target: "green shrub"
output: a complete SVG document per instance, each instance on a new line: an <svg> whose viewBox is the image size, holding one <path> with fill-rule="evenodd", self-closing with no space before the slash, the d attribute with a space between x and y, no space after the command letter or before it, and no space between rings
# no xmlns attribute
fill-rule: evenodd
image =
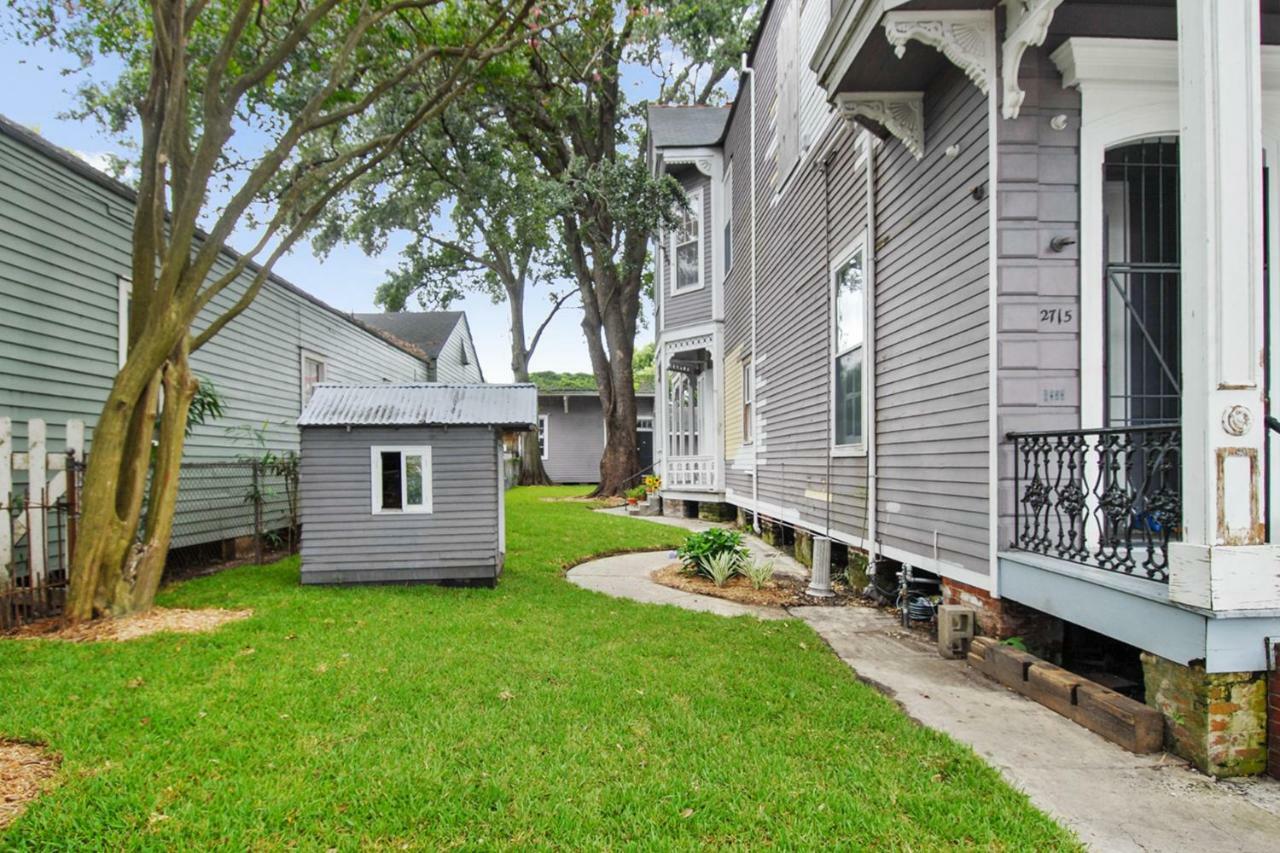
<svg viewBox="0 0 1280 853"><path fill-rule="evenodd" d="M740 573L746 576L754 589L760 590L765 583L772 579L775 568L774 560L752 560L745 563Z"/></svg>
<svg viewBox="0 0 1280 853"><path fill-rule="evenodd" d="M706 531L690 535L676 552L683 565L684 572L688 574L699 574L710 578L710 560L718 554L732 554L734 570L747 559L748 553L740 533L722 528L713 528Z"/></svg>
<svg viewBox="0 0 1280 853"><path fill-rule="evenodd" d="M645 486L639 485L626 491L626 497L631 499L642 500L646 498L647 492Z"/></svg>
<svg viewBox="0 0 1280 853"><path fill-rule="evenodd" d="M740 560L734 553L725 551L718 553L709 558L706 573L717 587L723 587L738 571Z"/></svg>

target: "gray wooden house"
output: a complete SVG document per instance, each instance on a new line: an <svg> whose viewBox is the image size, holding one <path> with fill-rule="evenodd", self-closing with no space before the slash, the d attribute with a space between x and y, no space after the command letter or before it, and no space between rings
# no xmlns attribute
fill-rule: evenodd
<svg viewBox="0 0 1280 853"><path fill-rule="evenodd" d="M539 447L544 467L551 480L557 483L598 483L606 433L601 401L598 391L591 389L559 389L538 387L538 413ZM637 443L642 469L653 465L654 398L652 389L636 392L637 425Z"/></svg>
<svg viewBox="0 0 1280 853"><path fill-rule="evenodd" d="M656 448L667 498L731 504L769 522L939 576L947 600L972 604L991 633L1039 634L1067 654L1088 644L1128 656L1135 678L1183 739L1173 747L1213 773L1257 772L1266 723L1255 708L1230 721L1231 734L1206 742L1210 684L1257 688L1268 666L1266 638L1280 635L1280 434L1266 416L1280 410L1280 266L1266 261L1280 251L1280 5L1270 0L1142 0L1120 3L1079 0L774 0L765 4L732 108L653 107L649 113L650 167L681 180L694 204L684 223L654 239L658 391ZM1182 725L1179 699L1200 716Z"/></svg>
<svg viewBox="0 0 1280 853"><path fill-rule="evenodd" d="M433 311L417 312L360 313L354 315L356 320L394 336L420 350L427 359L428 381L459 383L476 383L485 381L477 355L467 316L463 311Z"/></svg>
<svg viewBox="0 0 1280 853"><path fill-rule="evenodd" d="M64 427L69 420L84 421L86 448L91 454L94 422L125 353L134 191L23 127L0 117L0 417L12 418L15 449L26 450L28 420L47 422L49 452L59 453L65 448ZM299 436L294 422L313 386L320 382L364 383L429 381L436 377L481 378L468 326L460 311L404 315L425 330L431 353L391 332L334 308L280 276L271 275L255 302L190 359L196 376L214 386L222 403L223 417L194 429L187 441L172 546L206 548L253 532L252 513L244 497L252 486L250 473L239 460L259 452L252 430L261 430L266 445L276 451L298 450ZM273 492L266 522L283 526L286 501L282 489ZM218 310L238 297L252 276L246 272L241 283L219 297ZM235 262L237 255L227 250L218 262L217 274ZM25 472L14 472L21 486Z"/></svg>
<svg viewBox="0 0 1280 853"><path fill-rule="evenodd" d="M297 422L302 434L300 494L303 529L301 578L307 584L388 583L436 582L493 585L501 573L505 554L505 529L502 439L504 432L535 429L537 421L537 400L535 386L433 383L400 385L320 385Z"/></svg>

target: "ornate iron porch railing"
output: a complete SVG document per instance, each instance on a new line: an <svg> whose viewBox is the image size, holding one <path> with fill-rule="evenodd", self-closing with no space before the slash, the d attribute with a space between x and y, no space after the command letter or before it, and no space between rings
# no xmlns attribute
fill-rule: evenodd
<svg viewBox="0 0 1280 853"><path fill-rule="evenodd" d="M1013 548L1166 583L1168 579L1168 544L1180 536L1182 521L1181 480L1181 430L1178 424L1071 431L1010 433L1015 459L1015 487Z"/></svg>

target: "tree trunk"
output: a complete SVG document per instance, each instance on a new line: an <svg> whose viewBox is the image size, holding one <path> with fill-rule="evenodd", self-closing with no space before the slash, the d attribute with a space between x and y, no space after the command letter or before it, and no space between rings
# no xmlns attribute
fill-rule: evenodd
<svg viewBox="0 0 1280 853"><path fill-rule="evenodd" d="M513 282L507 286L511 320L512 367L514 382L529 383L528 363L531 354L526 347L526 334L523 315L523 282ZM517 483L522 486L552 485L551 481L542 462L537 430L521 434L519 443L520 451L520 469Z"/></svg>
<svg viewBox="0 0 1280 853"><path fill-rule="evenodd" d="M632 361L634 350L634 329L627 331L625 318L617 310L607 314L602 325L592 328L591 317L594 312L588 311L582 322L600 392L606 427L606 439L600 465L600 482L593 496L620 496L639 483L641 474L636 431L636 403Z"/></svg>

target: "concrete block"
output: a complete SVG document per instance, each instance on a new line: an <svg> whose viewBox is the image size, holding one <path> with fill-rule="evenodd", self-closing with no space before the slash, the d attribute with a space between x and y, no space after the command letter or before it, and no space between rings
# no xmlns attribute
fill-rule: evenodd
<svg viewBox="0 0 1280 853"><path fill-rule="evenodd" d="M1076 704L1070 716L1074 721L1130 751L1137 753L1149 753L1159 751L1163 746L1164 722L1160 712L1134 700L1088 681L1083 681L1076 688Z"/></svg>

